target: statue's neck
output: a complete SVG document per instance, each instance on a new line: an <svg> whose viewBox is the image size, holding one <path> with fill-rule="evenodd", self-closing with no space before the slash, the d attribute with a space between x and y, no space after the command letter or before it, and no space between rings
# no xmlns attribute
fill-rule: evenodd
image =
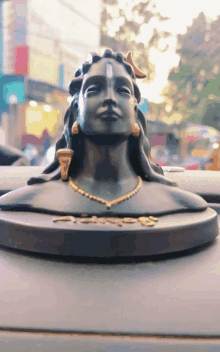
<svg viewBox="0 0 220 352"><path fill-rule="evenodd" d="M78 176L80 177L88 177L96 181L100 181L119 182L128 179L135 178L136 180L136 175L130 163L128 153L128 140L116 138L113 140L114 144L112 144L112 141L108 141L108 136L103 140L107 144L103 145L99 140L97 144L97 137L96 142L92 139L85 139L84 144L84 155L83 166Z"/></svg>

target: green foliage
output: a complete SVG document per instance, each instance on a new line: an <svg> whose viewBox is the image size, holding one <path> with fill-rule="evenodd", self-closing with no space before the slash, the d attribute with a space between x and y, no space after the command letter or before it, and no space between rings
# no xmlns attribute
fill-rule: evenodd
<svg viewBox="0 0 220 352"><path fill-rule="evenodd" d="M144 43L137 39L143 24L148 24L153 17L157 17L159 21L166 21L168 18L163 17L157 12L155 4L152 0L138 2L134 0L130 0L131 9L130 13L127 8L120 8L117 0L102 0L101 25L101 46L110 47L113 51L117 51L125 53L129 51L132 51L134 59L138 67L148 75L148 79L153 79L154 75L154 65L149 60L149 50L151 46L158 47L159 38L170 36L169 32L160 32L155 28L149 42ZM112 35L111 31L115 23L120 17L120 23L113 36Z"/></svg>
<svg viewBox="0 0 220 352"><path fill-rule="evenodd" d="M170 82L175 83L176 91L169 95L169 91L166 95L173 100L173 104L176 110L178 110L176 95L178 95L178 102L182 101L185 105L185 107L188 112L188 116L186 115L189 121L197 122L214 127L220 130L220 68L218 63L220 58L220 45L219 41L220 29L220 17L211 23L208 23L202 12L193 22L192 26L188 28L187 33L178 37L178 53L180 57L179 67L172 70L169 77Z"/></svg>

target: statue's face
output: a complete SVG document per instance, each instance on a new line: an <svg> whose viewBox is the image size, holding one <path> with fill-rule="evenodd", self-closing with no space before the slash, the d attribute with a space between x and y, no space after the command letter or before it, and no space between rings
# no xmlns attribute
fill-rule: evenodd
<svg viewBox="0 0 220 352"><path fill-rule="evenodd" d="M132 80L123 65L113 59L105 58L92 65L89 71L84 77L79 98L79 122L82 132L89 135L99 134L106 135L118 135L129 136L132 131L132 127L135 122L135 106L137 103L135 98Z"/></svg>

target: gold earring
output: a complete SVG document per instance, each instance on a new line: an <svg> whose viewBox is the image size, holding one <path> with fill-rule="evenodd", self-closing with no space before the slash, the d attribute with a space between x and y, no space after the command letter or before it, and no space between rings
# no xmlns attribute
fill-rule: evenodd
<svg viewBox="0 0 220 352"><path fill-rule="evenodd" d="M76 121L75 121L72 127L72 134L78 134L79 132L78 122Z"/></svg>
<svg viewBox="0 0 220 352"><path fill-rule="evenodd" d="M59 149L56 154L57 157L61 167L61 178L64 182L65 181L68 179L68 172L69 168L72 158L74 151L70 149L66 148L64 149Z"/></svg>
<svg viewBox="0 0 220 352"><path fill-rule="evenodd" d="M132 127L132 136L137 137L139 136L140 132L140 128L138 124L136 122Z"/></svg>

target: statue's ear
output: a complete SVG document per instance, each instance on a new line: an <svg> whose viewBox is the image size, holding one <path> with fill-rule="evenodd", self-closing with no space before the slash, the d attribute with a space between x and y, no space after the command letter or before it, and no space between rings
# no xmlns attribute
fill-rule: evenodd
<svg viewBox="0 0 220 352"><path fill-rule="evenodd" d="M71 82L69 86L69 93L73 96L80 91L82 83L82 78L78 77L74 78Z"/></svg>

